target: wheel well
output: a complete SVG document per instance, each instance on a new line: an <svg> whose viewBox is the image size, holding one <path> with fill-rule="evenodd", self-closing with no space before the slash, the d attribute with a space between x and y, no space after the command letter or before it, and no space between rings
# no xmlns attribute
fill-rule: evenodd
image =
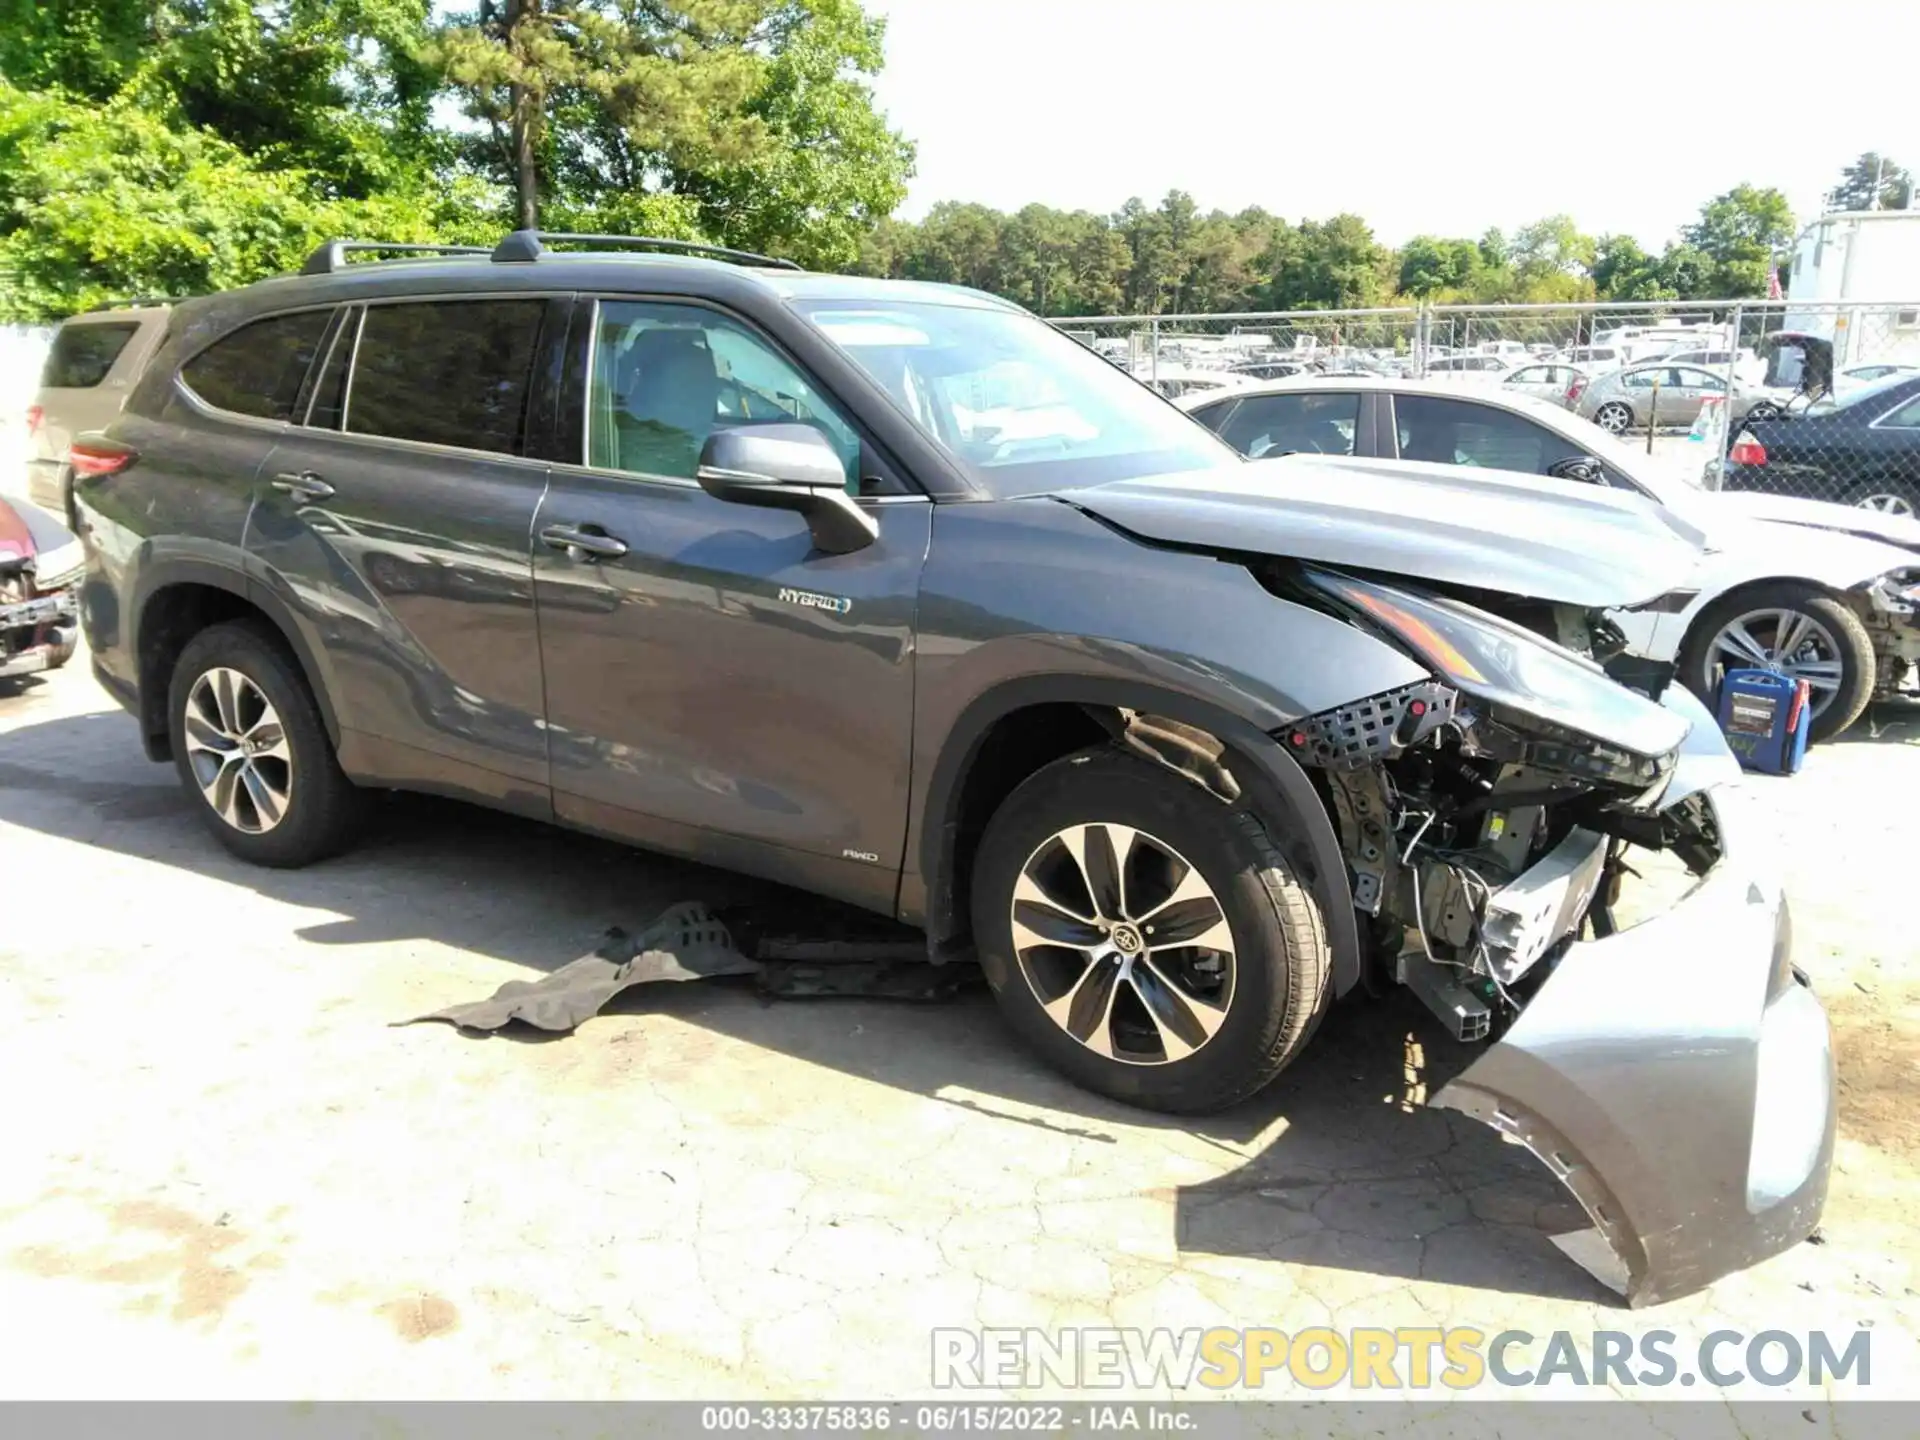
<svg viewBox="0 0 1920 1440"><path fill-rule="evenodd" d="M264 610L240 595L217 586L198 583L176 583L152 593L140 610L137 636L138 676L142 735L148 757L159 762L172 757L168 705L172 672L182 652L195 636L213 625L238 620L253 619L278 636L281 629Z"/></svg>
<svg viewBox="0 0 1920 1440"><path fill-rule="evenodd" d="M973 860L986 826L1003 801L1027 778L1053 761L1111 738L1112 731L1087 707L1075 703L1053 702L1024 706L998 718L980 739L965 773L951 822L946 892L953 899L943 924L936 920L929 938L939 947L966 941L970 927L965 897L970 894Z"/></svg>

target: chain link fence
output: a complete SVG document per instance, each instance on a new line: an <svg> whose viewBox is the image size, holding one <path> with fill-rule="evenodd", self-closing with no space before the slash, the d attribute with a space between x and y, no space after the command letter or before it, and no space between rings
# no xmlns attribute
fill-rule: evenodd
<svg viewBox="0 0 1920 1440"><path fill-rule="evenodd" d="M1562 407L1620 436L1643 437L1650 451L1658 438L1690 435L1706 442L1704 483L1835 500L1909 513L1920 511L1920 409L1901 426L1880 419L1872 446L1825 445L1840 425L1793 426L1808 414L1826 415L1876 386L1899 388L1901 376L1920 382L1920 301L1873 303L1782 301L1491 306L1429 305L1365 310L1063 318L1051 323L1172 398L1296 376L1423 378L1461 387L1518 391Z"/></svg>

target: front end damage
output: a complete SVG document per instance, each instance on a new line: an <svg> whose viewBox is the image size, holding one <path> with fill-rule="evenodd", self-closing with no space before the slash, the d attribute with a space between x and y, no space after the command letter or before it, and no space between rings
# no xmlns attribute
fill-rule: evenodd
<svg viewBox="0 0 1920 1440"><path fill-rule="evenodd" d="M32 506L17 508L0 498L0 680L59 667L73 654L78 638L76 591L83 559L80 545L71 532Z"/></svg>
<svg viewBox="0 0 1920 1440"><path fill-rule="evenodd" d="M1498 616L1434 594L1302 568L1268 577L1273 588L1315 596L1427 662L1435 679L1305 719L1276 737L1317 777L1342 837L1356 902L1371 932L1373 977L1409 986L1459 1040L1487 1046L1431 1103L1470 1115L1529 1148L1582 1204L1594 1227L1562 1242L1568 1253L1639 1306L1682 1295L1799 1242L1816 1227L1826 1193L1836 1101L1826 1018L1792 956L1788 908L1743 822L1738 767L1701 702L1642 666L1621 684L1592 658L1607 649L1603 623ZM1621 899L1649 851L1672 857L1692 875L1691 888L1658 913L1626 924Z"/></svg>
<svg viewBox="0 0 1920 1440"><path fill-rule="evenodd" d="M1912 682L1920 673L1920 570L1906 570L1884 576L1857 592L1865 602L1855 604L1873 642L1876 662L1875 699L1885 699L1909 690Z"/></svg>

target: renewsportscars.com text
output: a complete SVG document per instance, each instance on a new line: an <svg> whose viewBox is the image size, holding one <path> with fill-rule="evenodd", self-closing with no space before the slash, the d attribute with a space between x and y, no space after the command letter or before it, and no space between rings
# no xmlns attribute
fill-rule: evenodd
<svg viewBox="0 0 1920 1440"><path fill-rule="evenodd" d="M1519 1329L1490 1332L1473 1327L1309 1328L1290 1333L1276 1328L1214 1329L939 1329L932 1333L932 1385L941 1390L1042 1388L1215 1390L1279 1388L1382 1390L1499 1387L1782 1387L1802 1383L1871 1386L1871 1331L1715 1331L1694 1342L1669 1330L1530 1333Z"/></svg>

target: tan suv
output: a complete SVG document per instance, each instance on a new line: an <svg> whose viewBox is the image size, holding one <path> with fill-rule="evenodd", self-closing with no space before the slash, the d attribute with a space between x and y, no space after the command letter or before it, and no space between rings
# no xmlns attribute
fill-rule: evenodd
<svg viewBox="0 0 1920 1440"><path fill-rule="evenodd" d="M27 411L28 441L27 489L30 500L60 515L70 516L70 474L66 454L75 435L105 427L119 415L134 385L165 334L172 307L166 303L135 303L126 307L74 316L61 324L48 352L35 402Z"/></svg>

